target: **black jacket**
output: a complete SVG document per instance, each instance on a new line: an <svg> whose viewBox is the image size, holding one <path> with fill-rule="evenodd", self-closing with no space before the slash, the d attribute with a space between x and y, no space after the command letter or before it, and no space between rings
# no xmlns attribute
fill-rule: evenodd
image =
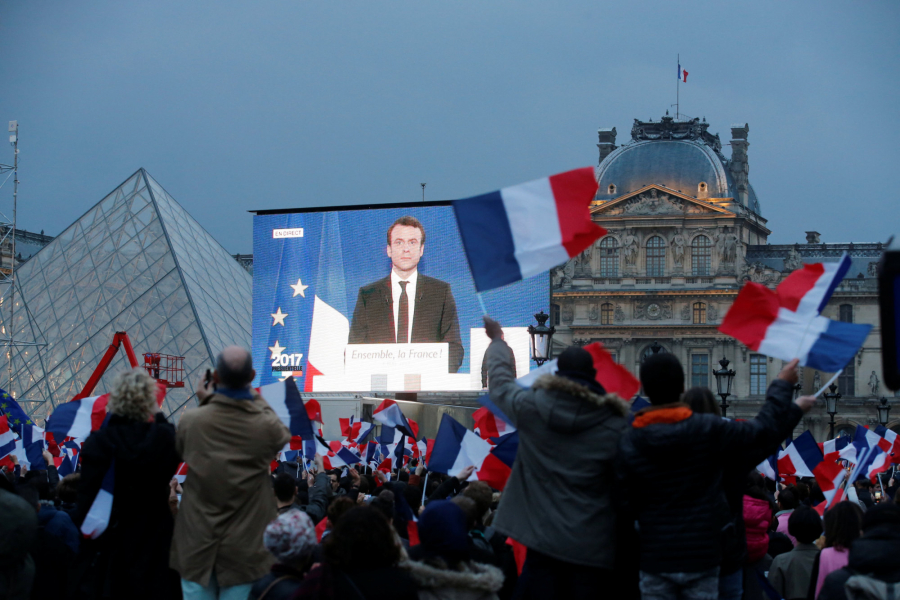
<svg viewBox="0 0 900 600"><path fill-rule="evenodd" d="M900 525L885 525L867 530L864 536L854 541L850 548L848 566L830 573L825 579L817 600L846 600L845 584L852 575L869 575L881 581L895 584L900 583Z"/></svg>
<svg viewBox="0 0 900 600"><path fill-rule="evenodd" d="M248 600L270 600L289 600L300 586L305 574L286 565L274 564L271 572L254 583L249 595Z"/></svg>
<svg viewBox="0 0 900 600"><path fill-rule="evenodd" d="M93 433L84 443L81 454L82 476L78 494L76 524L80 525L91 506L111 463L115 459L114 499L109 524L105 532L95 540L85 540L81 545L79 587L82 595L118 598L168 598L178 590L178 578L168 567L174 520L168 504L169 484L180 461L175 446L175 427L159 412L153 422L138 422L112 414L106 427Z"/></svg>
<svg viewBox="0 0 900 600"><path fill-rule="evenodd" d="M620 440L617 470L624 492L622 509L638 521L641 552L640 569L652 573L699 572L721 565L724 545L734 533L735 523L723 487L723 470L736 467L736 462L749 454L767 450L774 436L782 439L800 420L803 411L792 402L792 387L787 381L776 380L768 389L766 402L757 417L750 421L729 421L710 414L692 414L685 418L687 406L680 404L644 409L635 420L633 428L625 433Z"/></svg>
<svg viewBox="0 0 900 600"><path fill-rule="evenodd" d="M438 343L445 342L449 344L448 368L450 373L456 373L462 363L464 352L461 340L456 305L450 286L445 282L418 273L415 304L410 339L411 343ZM389 276L360 288L351 323L348 342L351 344L395 343L396 339L392 304L391 281Z"/></svg>

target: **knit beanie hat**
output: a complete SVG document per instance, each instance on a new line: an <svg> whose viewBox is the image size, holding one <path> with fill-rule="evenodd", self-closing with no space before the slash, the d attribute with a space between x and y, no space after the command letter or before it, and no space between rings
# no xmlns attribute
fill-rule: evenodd
<svg viewBox="0 0 900 600"><path fill-rule="evenodd" d="M267 549L282 563L293 561L310 555L316 545L316 536L314 526L309 516L303 511L294 509L288 511L269 523L264 533L264 543Z"/></svg>
<svg viewBox="0 0 900 600"><path fill-rule="evenodd" d="M426 556L439 556L453 561L467 558L469 540L466 524L466 516L463 510L453 502L443 500L431 502L419 518L418 531L421 544Z"/></svg>

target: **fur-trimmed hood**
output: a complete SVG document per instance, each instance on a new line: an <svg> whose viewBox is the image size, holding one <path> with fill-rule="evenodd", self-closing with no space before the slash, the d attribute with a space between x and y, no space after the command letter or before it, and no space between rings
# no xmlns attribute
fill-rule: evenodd
<svg viewBox="0 0 900 600"><path fill-rule="evenodd" d="M504 576L501 570L491 565L473 562L463 562L455 569L441 568L417 561L409 561L400 565L407 569L420 588L431 591L440 592L439 597L459 597L461 592L467 592L466 596L475 598L490 597L500 590L504 581ZM444 562L437 558L438 563Z"/></svg>
<svg viewBox="0 0 900 600"><path fill-rule="evenodd" d="M531 389L538 389L563 392L601 407L609 407L616 415L625 416L629 413L629 405L615 393L600 395L593 392L586 387L570 379L555 375L543 375L537 379Z"/></svg>

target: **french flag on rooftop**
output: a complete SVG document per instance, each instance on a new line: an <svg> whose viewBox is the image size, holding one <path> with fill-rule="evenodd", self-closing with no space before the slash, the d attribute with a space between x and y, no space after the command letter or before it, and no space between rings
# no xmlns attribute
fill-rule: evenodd
<svg viewBox="0 0 900 600"><path fill-rule="evenodd" d="M444 414L427 462L430 471L454 475L467 466L475 466L475 471L469 479L484 481L494 489L502 490L510 474L518 448L518 432L503 437L497 445L493 446L459 423L448 414Z"/></svg>
<svg viewBox="0 0 900 600"><path fill-rule="evenodd" d="M395 428L404 435L417 438L418 430L417 426L413 427L411 421L407 419L396 402L390 399L385 399L375 410L373 414L373 418L386 426Z"/></svg>
<svg viewBox="0 0 900 600"><path fill-rule="evenodd" d="M839 322L822 317L820 313L850 267L850 258L845 253L839 262L810 264L790 274L774 291L761 284L749 282L744 285L718 330L740 341L753 350L783 360L799 359L801 365L829 373L834 373L842 369L856 354L871 330L870 325Z"/></svg>
<svg viewBox="0 0 900 600"><path fill-rule="evenodd" d="M55 409L47 421L46 432L52 434L53 438L58 443L68 437L79 439L87 438L91 432L99 430L107 415L108 394L85 398L61 404Z"/></svg>
<svg viewBox="0 0 900 600"><path fill-rule="evenodd" d="M477 291L483 292L539 274L567 261L587 248L607 231L592 221L589 209L598 187L594 169L588 166L470 198L454 201L453 206L458 226Z"/></svg>

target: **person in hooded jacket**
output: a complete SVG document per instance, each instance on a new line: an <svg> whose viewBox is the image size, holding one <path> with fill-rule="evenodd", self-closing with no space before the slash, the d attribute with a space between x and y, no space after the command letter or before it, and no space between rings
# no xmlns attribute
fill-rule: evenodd
<svg viewBox="0 0 900 600"><path fill-rule="evenodd" d="M485 317L485 331L492 340L486 352L490 399L512 422L519 434L518 453L493 522L494 529L529 548L515 594L521 598L586 597L595 594L599 586L607 590L618 581L613 574L616 558L616 515L613 508L614 464L619 439L627 426L628 405L616 395L607 393L597 381L592 356L582 348L570 347L558 357L558 373L541 377L527 390L516 383L516 372L499 324Z"/></svg>
<svg viewBox="0 0 900 600"><path fill-rule="evenodd" d="M891 502L882 502L866 511L862 519L863 536L853 541L850 548L847 566L831 573L825 579L816 600L859 600L893 598L900 597L900 506Z"/></svg>
<svg viewBox="0 0 900 600"><path fill-rule="evenodd" d="M452 501L438 500L429 504L419 519L419 532L421 543L418 548L420 559L402 563L419 587L418 600L498 600L497 592L501 589L504 578L500 568L471 560L472 549L468 535L467 518L464 509Z"/></svg>
<svg viewBox="0 0 900 600"><path fill-rule="evenodd" d="M83 540L78 560L78 596L98 598L170 598L179 596L177 575L167 567L174 524L168 501L169 483L180 461L175 448L175 429L158 410L156 381L140 368L120 373L114 378L108 404L109 418L107 425L94 433L84 442L80 456L82 466L76 520L79 525L84 521L108 471L113 468L114 482L112 510L107 528L96 540Z"/></svg>
<svg viewBox="0 0 900 600"><path fill-rule="evenodd" d="M768 389L766 402L755 419L747 421L732 421L710 414L695 414L689 406L679 401L684 390L684 371L678 359L670 354L655 354L645 359L640 370L640 380L652 406L638 412L630 429L621 438L616 464L624 494L621 509L634 517L638 523L640 542L640 587L643 600L689 597L698 600L719 598L719 575L725 540L734 535L734 520L723 486L723 470L732 467L735 460L767 448L773 438L782 439L796 426L805 411L814 405L815 397L802 397L792 402L792 387L798 378L796 359L788 363ZM646 494L647 481L667 492L663 494Z"/></svg>

